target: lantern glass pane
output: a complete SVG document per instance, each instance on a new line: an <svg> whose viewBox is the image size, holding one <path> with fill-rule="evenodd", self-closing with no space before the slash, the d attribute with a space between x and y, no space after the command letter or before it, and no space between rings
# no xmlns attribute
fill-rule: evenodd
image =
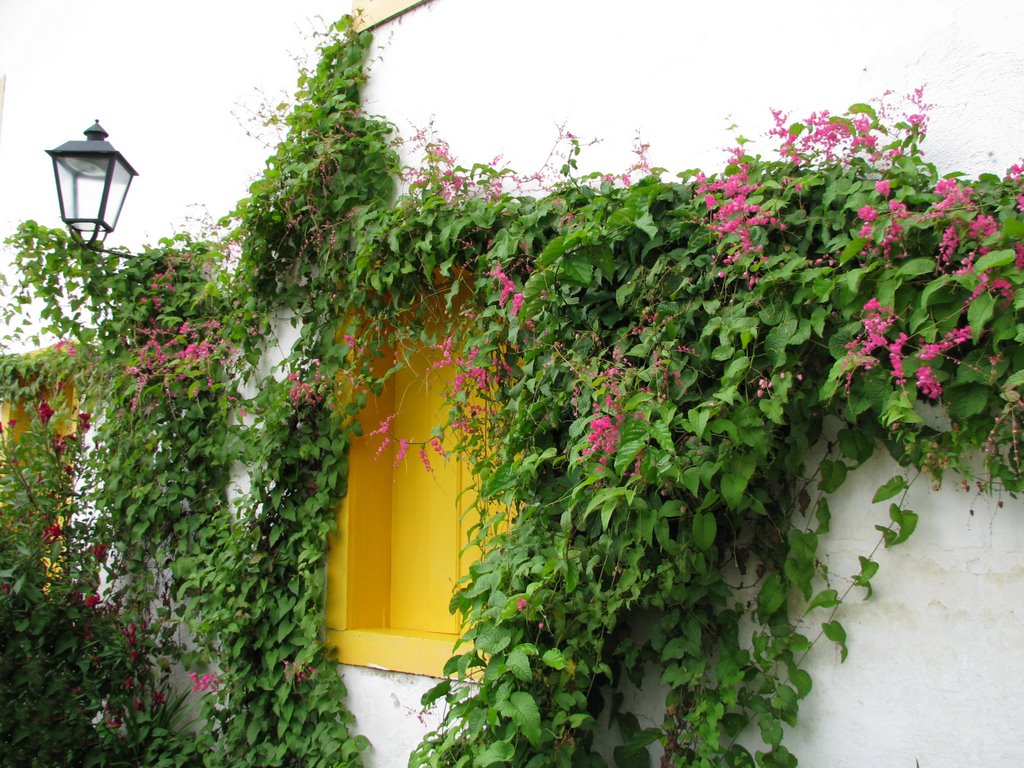
<svg viewBox="0 0 1024 768"><path fill-rule="evenodd" d="M104 219L111 230L115 228L132 179L132 175L120 160L115 159Z"/></svg>
<svg viewBox="0 0 1024 768"><path fill-rule="evenodd" d="M103 215L101 210L108 158L78 157L59 157L56 162L65 218L69 224L77 220L95 221Z"/></svg>

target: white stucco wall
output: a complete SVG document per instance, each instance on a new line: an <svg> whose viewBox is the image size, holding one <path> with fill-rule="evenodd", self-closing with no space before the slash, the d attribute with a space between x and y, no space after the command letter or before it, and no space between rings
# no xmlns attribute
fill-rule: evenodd
<svg viewBox="0 0 1024 768"><path fill-rule="evenodd" d="M1012 0L886 2L871 0L845 6L802 0L774 3L737 0L727 3L688 3L659 0L433 0L378 28L379 54L366 96L367 108L391 118L407 134L430 123L466 164L500 155L519 171L532 171L543 163L562 123L579 137L602 140L582 156L589 168L616 172L632 163L632 138L638 134L651 145L651 161L674 172L689 168L721 168L724 147L731 145L733 124L765 154L771 145L762 137L771 125L771 107L802 116L814 110L838 111L892 89L901 94L925 84L927 99L935 104L929 148L939 165L971 173L1004 169L1022 156L1020 125L1024 122L1024 54L1018 42L1024 7Z"/></svg>
<svg viewBox="0 0 1024 768"><path fill-rule="evenodd" d="M835 4L809 2L672 3L661 0L490 0L434 0L376 29L378 49L366 95L367 108L392 119L407 138L429 124L465 166L500 155L515 169L529 173L543 165L562 125L579 137L602 141L583 151L583 170L621 171L632 165L634 136L650 144L650 160L672 172L695 167L718 171L737 131L755 142L753 151L768 154L772 107L801 117L814 110L838 111L892 89L901 94L925 84L927 100L934 103L927 151L942 171L1001 172L1024 155L1024 52L1019 43L1024 4L1003 0ZM822 638L808 660L815 687L802 707L801 723L786 742L805 766L848 768L867 766L1014 768L1024 764L1024 746L1016 731L1024 713L1018 689L1024 670L1017 643L1024 634L1024 505L1007 498L1002 506L949 485L937 494L922 479L915 484L908 505L921 515L918 531L907 544L881 554L874 599L844 606L838 617L848 630L850 655L843 665L833 644ZM888 503L868 504L876 488L896 471L888 459L877 459L854 474L833 503L833 529L823 548L837 587L846 584L879 539L874 524L887 522ZM386 707L391 677L351 671L360 691L383 702L361 726L375 746L369 755L372 768L405 765L391 746L399 734L425 730L402 706ZM630 695L650 726L661 722L661 694L654 674L646 691Z"/></svg>

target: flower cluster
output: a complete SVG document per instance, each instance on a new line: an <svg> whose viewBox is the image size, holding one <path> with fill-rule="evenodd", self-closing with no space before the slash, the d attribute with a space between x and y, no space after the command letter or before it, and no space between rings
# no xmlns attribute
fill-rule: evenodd
<svg viewBox="0 0 1024 768"><path fill-rule="evenodd" d="M207 693L205 692L216 693L221 685L221 680L217 674L207 673L201 676L194 672L187 674L193 685L192 691L196 692Z"/></svg>
<svg viewBox="0 0 1024 768"><path fill-rule="evenodd" d="M303 381L299 373L293 372L288 374L287 380L291 385L288 392L288 399L293 408L302 405L316 405L323 401L325 387L330 381L317 370L315 370L310 384ZM315 366L319 369L319 361L313 361Z"/></svg>
<svg viewBox="0 0 1024 768"><path fill-rule="evenodd" d="M302 682L316 675L317 671L313 666L285 660L282 663L285 669L285 676L289 683L293 684Z"/></svg>
<svg viewBox="0 0 1024 768"><path fill-rule="evenodd" d="M184 383L191 387L204 384L210 390L215 389L222 368L233 364L239 358L239 352L235 346L225 339L221 322L212 319L200 324L185 322L169 330L155 325L139 329L139 334L146 340L137 349L134 360L124 368L124 374L135 380L135 393L129 404L129 411L139 410L145 390L152 385L158 385L167 398L175 400L181 393L180 384Z"/></svg>
<svg viewBox="0 0 1024 768"><path fill-rule="evenodd" d="M495 265L488 274L496 280L500 286L501 292L499 298L499 307L504 308L511 296L511 306L509 312L510 317L515 318L521 309L524 302L524 294L517 291L515 283L505 274L500 265Z"/></svg>
<svg viewBox="0 0 1024 768"><path fill-rule="evenodd" d="M927 131L927 113L934 106L924 101L924 88L920 87L902 97L902 119L895 123L897 135L891 135L878 118L890 119L897 108L890 99L895 93L887 91L874 107L866 104L856 105L845 115L833 115L827 110L812 113L801 122L790 124L788 115L779 110L772 111L775 124L768 134L780 139L779 154L794 165L847 163L855 156L863 156L877 168L884 168L904 152L901 145L905 137L913 135L921 138Z"/></svg>
<svg viewBox="0 0 1024 768"><path fill-rule="evenodd" d="M751 165L745 158L741 148L731 149L730 172L719 178L708 178L702 173L697 175L695 193L702 197L711 218L710 229L729 250L722 263L731 264L743 257L762 257L764 247L762 243L755 243L755 231L757 227L776 226L785 229L776 217L751 199L759 189L759 185L750 179Z"/></svg>
<svg viewBox="0 0 1024 768"><path fill-rule="evenodd" d="M876 353L884 352L889 362L893 377L901 387L908 380L904 371L905 348L910 339L907 333L901 332L890 340L887 333L899 319L892 308L881 305L876 297L864 304L863 332L845 346L848 351L844 365L847 372L847 387L851 384L856 369L871 370L881 361ZM937 400L942 394L941 383L936 379L934 369L927 363L947 353L955 347L971 341L973 331L969 325L951 330L938 342L920 342L914 359L919 363L913 374L918 392L930 399Z"/></svg>
<svg viewBox="0 0 1024 768"><path fill-rule="evenodd" d="M619 445L622 427L627 416L622 403L622 381L628 367L628 363L622 351L617 347L612 349L612 364L601 371L596 378L599 388L595 395L593 406L593 413L589 421L585 444L580 452L581 457L596 457L597 471L602 473L607 467L609 459L615 455ZM579 393L575 392L573 398L574 404L578 401Z"/></svg>

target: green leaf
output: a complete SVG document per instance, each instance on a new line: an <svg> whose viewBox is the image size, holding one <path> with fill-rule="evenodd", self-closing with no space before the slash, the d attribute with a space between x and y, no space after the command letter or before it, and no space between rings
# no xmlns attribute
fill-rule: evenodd
<svg viewBox="0 0 1024 768"><path fill-rule="evenodd" d="M844 462L826 459L822 461L820 466L821 478L819 482L819 486L822 491L826 493L831 493L835 491L842 485L846 478L848 469Z"/></svg>
<svg viewBox="0 0 1024 768"><path fill-rule="evenodd" d="M756 467L755 461L752 457L740 455L735 458L728 471L723 472L720 483L720 488L723 497L729 507L733 509L740 509L750 480Z"/></svg>
<svg viewBox="0 0 1024 768"><path fill-rule="evenodd" d="M877 119L876 113L873 107L866 103L857 103L850 106L848 110L850 114L865 114L869 116L873 119Z"/></svg>
<svg viewBox="0 0 1024 768"><path fill-rule="evenodd" d="M533 747L538 747L541 739L541 725L539 708L533 696L529 693L522 691L516 691L509 696L513 712L513 718Z"/></svg>
<svg viewBox="0 0 1024 768"><path fill-rule="evenodd" d="M955 421L963 421L971 417L980 415L986 411L992 391L986 384L974 383L951 385L944 394L944 402L948 403L947 407L950 415Z"/></svg>
<svg viewBox="0 0 1024 768"><path fill-rule="evenodd" d="M805 698L810 692L812 688L812 679L809 673L805 670L798 668L793 664L789 666L788 673L789 679L793 686L797 692L798 698Z"/></svg>
<svg viewBox="0 0 1024 768"><path fill-rule="evenodd" d="M818 593L807 606L808 611L812 610L817 607L828 608L834 607L839 604L839 599L838 592L834 589L827 589Z"/></svg>
<svg viewBox="0 0 1024 768"><path fill-rule="evenodd" d="M489 624L482 627L476 637L475 645L478 649L487 654L493 655L502 651L511 643L511 633L507 628L492 624Z"/></svg>
<svg viewBox="0 0 1024 768"><path fill-rule="evenodd" d="M709 550L714 543L717 531L717 522L714 514L709 512L698 512L693 516L692 530L692 534L695 545L702 550Z"/></svg>
<svg viewBox="0 0 1024 768"><path fill-rule="evenodd" d="M871 580L876 574L879 568L879 563L863 556L859 556L859 560L861 567L860 573L855 577L854 582L857 586L863 587L866 591L865 599L869 598L872 594Z"/></svg>
<svg viewBox="0 0 1024 768"><path fill-rule="evenodd" d="M905 477L897 474L877 489L872 499L872 503L876 503L887 500L896 496L908 488L908 484Z"/></svg>
<svg viewBox="0 0 1024 768"><path fill-rule="evenodd" d="M983 292L973 299L968 307L967 318L972 331L973 342L978 343L985 326L992 316L995 306L995 301L992 295L987 292Z"/></svg>
<svg viewBox="0 0 1024 768"><path fill-rule="evenodd" d="M830 529L831 515L830 509L826 497L821 497L818 502L815 509L815 517L818 524L815 532L819 534L824 534L828 533Z"/></svg>
<svg viewBox="0 0 1024 768"><path fill-rule="evenodd" d="M658 234L658 228L654 220L649 211L644 211L635 221L635 226L653 239Z"/></svg>
<svg viewBox="0 0 1024 768"><path fill-rule="evenodd" d="M1003 383L1002 388L1005 391L1011 390L1024 385L1024 368L1015 372L1006 378Z"/></svg>
<svg viewBox="0 0 1024 768"><path fill-rule="evenodd" d="M510 672L518 679L524 682L530 682L532 679L532 672L530 662L528 656L522 648L518 647L510 652L506 661L507 666Z"/></svg>
<svg viewBox="0 0 1024 768"><path fill-rule="evenodd" d="M925 258L917 258L911 259L903 263L896 271L898 275L910 277L914 277L926 274L933 273L937 267L937 262L935 258L931 257Z"/></svg>
<svg viewBox="0 0 1024 768"><path fill-rule="evenodd" d="M566 256L563 260L559 262L559 276L566 282L570 284L586 287L591 286L593 275L593 266L590 261L581 256L572 255L574 256Z"/></svg>
<svg viewBox="0 0 1024 768"><path fill-rule="evenodd" d="M791 584L799 589L806 599L810 599L812 591L812 582L817 572L816 563L816 555L818 543L818 534L811 532L805 532L795 528L790 530L788 536L790 547L789 553L784 564L784 573Z"/></svg>
<svg viewBox="0 0 1024 768"><path fill-rule="evenodd" d="M765 337L765 352L771 356L773 365L782 365L785 361L785 347L791 343L798 327L798 320L792 315L787 313L781 322L771 328Z"/></svg>
<svg viewBox="0 0 1024 768"><path fill-rule="evenodd" d="M886 547L894 546L905 542L913 533L916 529L919 517L916 513L910 510L901 509L897 504L890 504L890 518L898 527L894 537L886 539L885 544Z"/></svg>
<svg viewBox="0 0 1024 768"><path fill-rule="evenodd" d="M650 431L651 435L662 449L666 451L674 451L674 442L671 434L669 422L660 420L651 424Z"/></svg>
<svg viewBox="0 0 1024 768"><path fill-rule="evenodd" d="M1011 217L1004 222L1003 229L1004 234L1009 237L1017 239L1024 238L1024 220Z"/></svg>
<svg viewBox="0 0 1024 768"><path fill-rule="evenodd" d="M758 724L761 736L766 745L775 746L780 745L783 737L783 731L781 721L769 712L762 712L758 717Z"/></svg>
<svg viewBox="0 0 1024 768"><path fill-rule="evenodd" d="M619 486L601 488L595 492L584 513L585 518L595 509L601 507L601 524L602 530L606 530L613 514L620 504L623 498L630 504L633 500L636 492L632 489Z"/></svg>
<svg viewBox="0 0 1024 768"><path fill-rule="evenodd" d="M689 409L684 425L690 432L695 437L699 440L703 440L711 414L709 409L701 407L697 407Z"/></svg>
<svg viewBox="0 0 1024 768"><path fill-rule="evenodd" d="M566 660L561 650L557 648L553 648L546 650L542 657L542 661L548 666L554 669L559 670L565 669L566 665Z"/></svg>
<svg viewBox="0 0 1024 768"><path fill-rule="evenodd" d="M837 436L843 455L853 461L859 466L872 457L875 447L874 440L870 434L862 430L842 429Z"/></svg>
<svg viewBox="0 0 1024 768"><path fill-rule="evenodd" d="M250 722L246 729L246 741L251 746L255 745L261 729L261 723L260 719L254 717Z"/></svg>
<svg viewBox="0 0 1024 768"><path fill-rule="evenodd" d="M857 237L850 241L840 254L839 263L844 264L861 252L867 244L868 240L861 237Z"/></svg>
<svg viewBox="0 0 1024 768"><path fill-rule="evenodd" d="M767 621L786 603L786 591L781 576L774 572L767 576L758 595L758 613L761 620Z"/></svg>
<svg viewBox="0 0 1024 768"><path fill-rule="evenodd" d="M650 768L651 763L649 753L646 748L631 748L627 745L617 745L613 751L613 757L615 762L616 768Z"/></svg>
<svg viewBox="0 0 1024 768"><path fill-rule="evenodd" d="M504 741L499 741L491 744L474 758L473 765L477 768L483 768L498 763L511 762L515 754L514 746L510 742Z"/></svg>
<svg viewBox="0 0 1024 768"><path fill-rule="evenodd" d="M826 637L840 646L841 652L841 663L847 659L848 649L846 644L847 636L844 627L837 621L833 621L822 623L822 629Z"/></svg>
<svg viewBox="0 0 1024 768"><path fill-rule="evenodd" d="M989 269L1005 266L1015 262L1016 256L1014 249L1002 249L987 253L976 261L974 265L974 271L979 274Z"/></svg>
<svg viewBox="0 0 1024 768"><path fill-rule="evenodd" d="M649 429L647 422L636 415L627 417L620 434L620 442L615 457L615 471L620 474L630 467L636 458L644 449L647 445L647 440Z"/></svg>
<svg viewBox="0 0 1024 768"><path fill-rule="evenodd" d="M446 679L426 691L421 698L420 702L422 707L429 707L436 701L448 695L451 689L451 679Z"/></svg>

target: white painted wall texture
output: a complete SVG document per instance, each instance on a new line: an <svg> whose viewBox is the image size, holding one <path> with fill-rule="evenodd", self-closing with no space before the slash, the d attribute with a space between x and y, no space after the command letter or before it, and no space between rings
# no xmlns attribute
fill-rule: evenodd
<svg viewBox="0 0 1024 768"><path fill-rule="evenodd" d="M1019 43L1024 4L1003 0L836 4L815 2L682 3L659 0L433 0L376 29L378 48L365 98L368 110L391 118L407 138L430 124L464 166L498 156L521 173L542 167L561 127L598 144L583 151L581 169L620 172L632 165L634 137L650 144L650 161L673 172L696 167L718 171L737 131L756 142L746 148L768 155L772 107L800 116L825 108L834 112L893 90L903 94L923 84L933 108L927 152L942 172L1000 173L1024 154L1024 50ZM923 478L914 485L909 504L922 518L909 543L881 554L874 599L844 606L839 615L849 634L850 656L842 665L835 646L822 638L807 661L815 685L787 742L804 766L842 768L869 766L1012 768L1024 765L1024 742L1019 738L1024 672L1024 505L1007 498L1004 506L953 486L934 493ZM878 540L875 523L887 523L888 504L868 504L876 488L895 473L894 463L880 457L854 474L833 503L833 529L823 547L836 587L845 586ZM392 746L398 732L424 728L385 695L391 679L355 669L345 674L381 702L362 728L375 745L369 763L376 768L405 765ZM643 691L629 694L652 726L661 722L661 693L654 673Z"/></svg>
<svg viewBox="0 0 1024 768"><path fill-rule="evenodd" d="M765 154L771 107L803 115L926 84L928 100L935 103L928 149L943 171L1000 172L1024 154L1024 50L1019 43L1024 4L1007 0L827 3L679 3L662 0L434 0L379 28L367 107L394 120L406 136L431 123L465 165L501 154L510 165L527 173L543 165L562 125L580 137L602 141L584 152L583 167L619 172L632 164L634 136L650 144L651 162L671 170L720 168L735 125ZM293 57L313 48L304 33L348 10L347 4L321 0L148 3L0 0L0 72L7 80L0 141L0 233L27 217L58 225L47 150L77 135L98 116L116 145L140 171L112 243L136 247L178 229L194 211L226 214L260 168L268 150L247 136L234 115L260 105L259 88L273 101L294 87ZM882 555L874 599L841 609L850 637L850 658L842 665L830 642L817 645L809 661L815 685L789 743L806 767L896 766L1014 768L1024 764L1024 744L1018 736L1024 675L1024 508L948 488L937 494L918 482L910 506L922 515L918 531L906 545ZM418 699L433 680L357 668L343 669L360 729L371 741L370 768L401 766L431 720L420 721ZM881 459L858 471L833 503L833 529L825 553L838 585L857 570L856 558L876 545L875 523L886 521L886 505L865 502L894 469ZM660 718L659 690L653 684L633 697L654 725Z"/></svg>

